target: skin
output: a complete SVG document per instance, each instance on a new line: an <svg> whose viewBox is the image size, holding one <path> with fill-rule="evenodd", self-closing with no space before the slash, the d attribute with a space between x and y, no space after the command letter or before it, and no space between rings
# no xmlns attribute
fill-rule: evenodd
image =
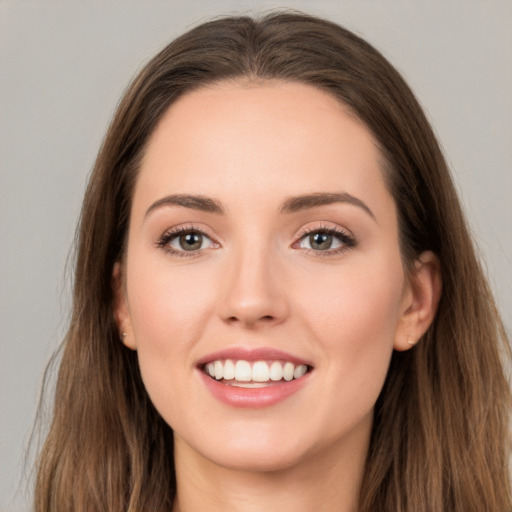
<svg viewBox="0 0 512 512"><path fill-rule="evenodd" d="M171 106L153 134L135 187L125 260L113 270L117 292L116 321L127 346L137 351L143 380L154 405L174 431L178 491L174 511L210 510L271 511L287 508L299 511L356 511L372 422L373 408L383 384L393 349L406 350L421 336L431 322L440 293L439 264L432 253L421 254L411 278L406 276L400 255L395 205L382 176L379 153L369 131L331 96L310 86L283 82L225 82L187 94ZM230 347L272 347L312 362L313 370L306 385L286 400L272 406L255 409L238 409L215 400L198 375L197 361L210 353ZM163 234L176 227L199 229L207 235L200 250L185 258L158 244ZM282 204L292 196L324 192L350 194L367 207L343 201L282 213ZM171 194L194 194L214 199L224 209L223 215L178 205L150 206ZM305 230L320 232L334 227L358 241L352 246L334 241L335 249L311 250ZM177 239L173 239L174 250L181 250Z"/></svg>

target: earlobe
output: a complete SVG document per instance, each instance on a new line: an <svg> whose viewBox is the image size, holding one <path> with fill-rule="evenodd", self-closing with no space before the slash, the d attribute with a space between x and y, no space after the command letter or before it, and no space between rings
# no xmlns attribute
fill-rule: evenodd
<svg viewBox="0 0 512 512"><path fill-rule="evenodd" d="M406 303L396 333L394 349L400 351L404 351L413 347L427 330L434 319L442 292L442 284L440 263L438 258L432 251L426 251L417 258L414 272L409 278Z"/></svg>
<svg viewBox="0 0 512 512"><path fill-rule="evenodd" d="M121 263L116 262L113 269L112 278L112 285L114 301L113 306L113 312L114 318L118 331L120 339L125 346L133 350L137 348L134 339L126 293L123 283L123 279Z"/></svg>

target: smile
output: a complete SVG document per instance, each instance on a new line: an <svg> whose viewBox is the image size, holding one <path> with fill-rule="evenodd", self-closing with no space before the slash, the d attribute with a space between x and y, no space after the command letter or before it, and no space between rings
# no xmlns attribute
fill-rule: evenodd
<svg viewBox="0 0 512 512"><path fill-rule="evenodd" d="M314 372L311 362L282 351L270 348L263 348L249 349L232 347L203 357L197 364L198 375L211 394L218 400L232 407L243 408L260 408L275 405L287 399L308 385Z"/></svg>
<svg viewBox="0 0 512 512"><path fill-rule="evenodd" d="M252 362L245 360L222 360L218 359L204 365L203 371L212 378L227 385L239 387L250 388L264 387L270 385L283 381L287 382L303 377L308 371L308 366L305 364L295 364L290 361L281 361L277 360L271 361L256 361Z"/></svg>

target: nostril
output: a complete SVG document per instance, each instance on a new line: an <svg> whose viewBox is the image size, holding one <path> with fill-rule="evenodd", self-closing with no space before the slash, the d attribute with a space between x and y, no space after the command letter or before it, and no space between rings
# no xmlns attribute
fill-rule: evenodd
<svg viewBox="0 0 512 512"><path fill-rule="evenodd" d="M265 315L254 319L250 319L246 322L249 323L255 323L259 321L267 322L271 322L275 320L275 317L271 315ZM241 320L242 319L236 316L231 316L227 318L227 322L233 323L240 322Z"/></svg>

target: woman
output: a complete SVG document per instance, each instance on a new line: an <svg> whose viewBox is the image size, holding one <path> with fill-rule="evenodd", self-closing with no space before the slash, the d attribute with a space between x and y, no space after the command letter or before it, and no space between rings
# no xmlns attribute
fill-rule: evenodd
<svg viewBox="0 0 512 512"><path fill-rule="evenodd" d="M36 495L36 510L174 510L269 510L282 509L340 511L509 511L512 503L508 477L508 414L511 397L499 354L509 354L506 336L475 255L447 167L428 122L407 85L378 52L361 39L332 23L303 15L282 13L255 20L245 17L224 18L201 25L171 43L148 64L125 93L100 152L85 197L79 231L73 316L63 349L52 425L40 458Z"/></svg>

